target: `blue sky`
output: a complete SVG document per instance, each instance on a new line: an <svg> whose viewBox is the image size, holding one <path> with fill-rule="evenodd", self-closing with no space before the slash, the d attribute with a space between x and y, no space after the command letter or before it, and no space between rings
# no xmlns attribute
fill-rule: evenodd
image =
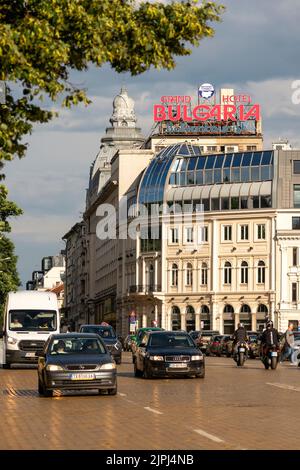
<svg viewBox="0 0 300 470"><path fill-rule="evenodd" d="M93 104L86 108L82 106L68 110L60 110L60 117L49 124L36 126L32 135L27 139L29 146L26 158L7 163L5 170L10 199L15 201L24 209L24 215L12 221L13 230L11 236L16 246L16 252L19 257L18 267L23 283L30 279L32 271L40 268L40 261L43 256L55 254L65 247L61 238L75 222L79 220L85 206L85 194L88 184L89 168L99 149L99 143L112 112L112 101L122 84L126 84L129 94L135 99L138 122L145 136L149 133L152 123L152 105L163 94L188 94L196 96L197 86L205 82L213 83L215 87L232 86L239 92L249 93L255 102L261 103L263 119L264 142L267 149L277 137L288 138L293 146L300 148L300 106L292 103L292 82L300 79L299 61L300 45L299 29L300 19L300 0L223 0L226 10L222 23L215 25L216 33L214 38L204 40L191 56L177 59L177 68L170 72L152 70L138 77L132 77L128 74L116 74L108 65L98 69L93 68L82 74L76 73L72 75L73 82L79 83L87 89Z"/></svg>

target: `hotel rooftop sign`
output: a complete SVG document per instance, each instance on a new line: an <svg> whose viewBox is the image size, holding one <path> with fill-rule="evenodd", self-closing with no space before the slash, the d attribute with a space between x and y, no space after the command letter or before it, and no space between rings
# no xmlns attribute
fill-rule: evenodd
<svg viewBox="0 0 300 470"><path fill-rule="evenodd" d="M192 97L188 95L181 95L161 96L159 103L153 105L153 118L159 128L159 134L198 134L233 135L237 134L256 135L261 133L261 127L260 123L261 119L260 105L252 102L250 94L234 94L234 90L230 89L221 89L219 103L216 103L215 89L212 84L205 83L198 88L198 104L193 106L192 101Z"/></svg>

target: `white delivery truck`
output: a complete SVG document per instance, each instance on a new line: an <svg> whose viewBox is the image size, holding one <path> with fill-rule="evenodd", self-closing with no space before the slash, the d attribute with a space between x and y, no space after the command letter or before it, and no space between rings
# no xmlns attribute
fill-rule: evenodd
<svg viewBox="0 0 300 470"><path fill-rule="evenodd" d="M10 368L11 364L16 363L37 363L38 355L42 350L45 343L51 334L60 333L60 317L58 307L57 297L55 293L35 291L19 291L8 293L5 307L3 323L3 331L1 335L3 338L3 353L4 361L3 368Z"/></svg>

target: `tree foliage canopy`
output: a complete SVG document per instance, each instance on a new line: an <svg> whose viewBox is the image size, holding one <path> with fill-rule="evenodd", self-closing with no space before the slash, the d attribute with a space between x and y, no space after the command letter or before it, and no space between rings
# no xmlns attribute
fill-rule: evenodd
<svg viewBox="0 0 300 470"><path fill-rule="evenodd" d="M46 109L42 109L37 99L46 96L55 101L59 96L63 96L63 104L69 106L82 102L89 102L84 90L72 85L69 80L70 72L74 70L83 71L91 64L98 66L108 63L118 72L129 71L133 76L146 71L151 67L171 69L175 67L175 56L189 55L191 51L188 46L197 46L201 39L212 36L214 32L211 23L219 20L224 7L213 2L204 1L199 5L197 1L191 0L174 1L169 4L159 3L138 3L133 0L0 0L0 80L17 84L20 92L18 98L13 97L13 92L8 88L6 105L1 107L0 128L0 159L11 160L15 154L22 158L26 151L26 146L21 137L31 132L33 123L38 122L45 123L53 117L53 113Z"/></svg>

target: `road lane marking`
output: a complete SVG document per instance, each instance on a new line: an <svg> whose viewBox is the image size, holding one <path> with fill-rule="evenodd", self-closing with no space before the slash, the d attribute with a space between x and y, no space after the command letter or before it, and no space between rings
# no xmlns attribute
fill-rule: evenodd
<svg viewBox="0 0 300 470"><path fill-rule="evenodd" d="M119 394L121 397L125 397L128 395L120 392L118 392L118 396Z"/></svg>
<svg viewBox="0 0 300 470"><path fill-rule="evenodd" d="M275 383L265 383L268 385L287 390L297 391L300 392L300 387L295 387L287 384Z"/></svg>
<svg viewBox="0 0 300 470"><path fill-rule="evenodd" d="M225 441L219 438L218 437L208 433L200 429L194 429L194 433L195 432L215 442L220 443L224 443Z"/></svg>
<svg viewBox="0 0 300 470"><path fill-rule="evenodd" d="M163 413L159 411L149 407L144 407L145 410L152 412L156 414L162 415Z"/></svg>

